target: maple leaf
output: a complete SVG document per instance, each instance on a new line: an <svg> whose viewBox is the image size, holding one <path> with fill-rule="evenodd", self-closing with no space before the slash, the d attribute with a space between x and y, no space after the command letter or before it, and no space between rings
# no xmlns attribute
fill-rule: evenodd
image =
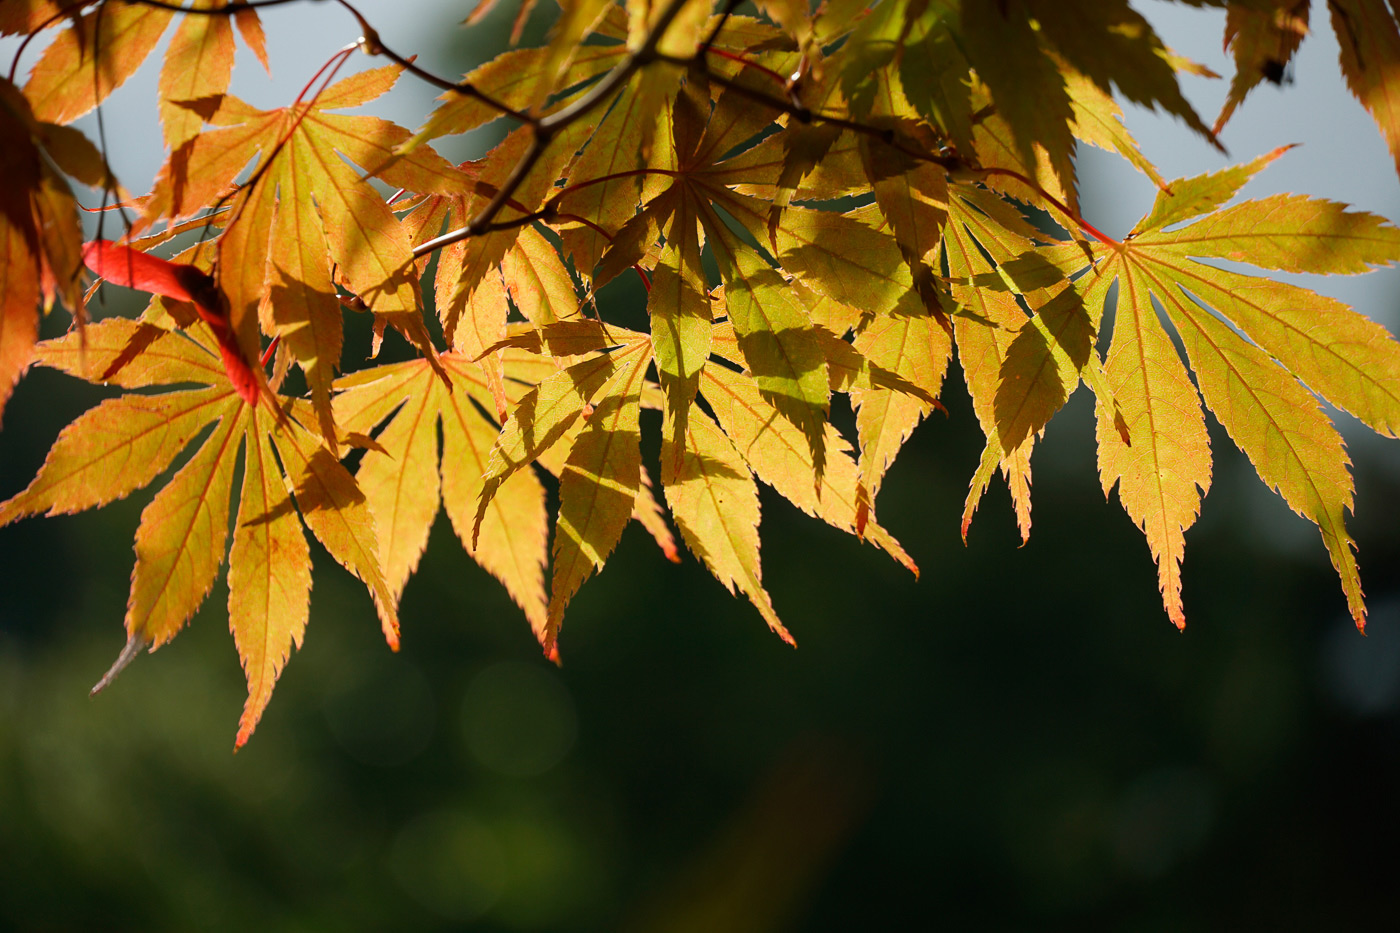
<svg viewBox="0 0 1400 933"><path fill-rule="evenodd" d="M50 122L67 123L92 110L135 72L158 43L173 15L169 10L138 4L104 4L80 16L51 42L34 66L24 91L37 117Z"/></svg>
<svg viewBox="0 0 1400 933"><path fill-rule="evenodd" d="M444 384L424 359L382 366L339 379L335 408L337 424L345 431L366 433L388 419L374 446L365 452L356 478L375 517L379 535L379 553L388 589L396 602L425 549L431 522L443 504L462 545L482 566L500 580L523 611L540 640L544 642L546 601L543 583L547 535L544 488L530 470L520 471L504 482L487 508L478 534L473 535L476 501L499 428L478 406L494 404L483 368L453 352L440 358L449 381Z"/></svg>
<svg viewBox="0 0 1400 933"><path fill-rule="evenodd" d="M259 314L268 333L284 338L307 375L323 438L335 439L329 393L343 342L338 300L331 271L374 310L398 328L430 358L435 353L417 312L418 300L409 235L377 192L342 159L342 155L390 182L424 192L453 191L466 184L465 176L427 148L401 157L393 149L407 139L409 132L379 118L332 114L327 111L361 105L387 92L403 71L398 65L354 74L324 89L313 102L264 112L227 95L199 101L200 112L217 127L188 139L165 162L145 206L142 223L186 217L223 194L251 161L263 154L256 179L239 191L231 206L232 222L219 241L215 278L227 301L232 329L247 357L256 353Z"/></svg>
<svg viewBox="0 0 1400 933"><path fill-rule="evenodd" d="M143 647L166 643L195 613L229 553L230 622L250 688L236 743L247 741L307 620L311 562L303 525L369 587L388 641L397 644L397 605L442 507L467 552L505 585L552 659L570 602L636 519L673 561L679 558L662 502L691 553L788 643L793 641L762 581L758 484L918 570L876 515L877 494L911 433L934 410L955 353L986 443L963 508L962 536L994 475L1005 475L1023 541L1031 529L1031 452L1081 381L1095 394L1100 478L1146 535L1169 619L1183 625L1182 552L1212 477L1207 407L1272 488L1319 527L1359 627L1366 613L1345 515L1353 499L1347 452L1319 405L1324 398L1388 437L1400 432L1400 346L1381 327L1303 288L1212 266L1219 259L1285 272L1356 274L1400 259L1400 233L1376 216L1293 194L1225 206L1278 153L1203 177L1165 182L1125 128L1115 96L1173 114L1212 144L1215 137L1181 94L1176 74L1206 72L1171 52L1127 1L832 0L821 5L761 0L757 19L707 0L568 1L543 48L506 51L454 83L394 52L356 9L361 51L395 63L334 80L357 47L338 51L291 105L262 111L227 93L236 31L266 69L262 23L247 5L203 0L175 26L157 86L166 160L149 195L129 200L92 144L65 123L101 104L158 44L175 11L131 2L68 9L47 0L0 5L0 34L58 27L22 90L0 80L0 169L0 407L30 360L136 391L104 402L64 429L33 484L0 507L0 521L98 506L143 487L185 457L142 514L126 622L130 640L106 681ZM1195 0L1224 8L1237 74L1216 130L1256 84L1282 70L1306 30L1307 6L1290 0ZM1337 0L1329 5L1350 86L1395 144L1387 69L1400 55L1400 28L1384 0ZM1119 153L1158 187L1154 207L1122 243L1104 235L1079 214L1074 154L1081 141ZM140 321L108 321L34 348L39 311L61 299L81 325L83 262L108 281L156 293ZM377 117L337 113L378 100L407 71L447 92L416 133ZM420 357L343 374L345 309L374 314L373 356L388 326L401 331ZM68 177L116 195L139 214L123 241L84 244ZM506 117L517 124L484 156L453 167L426 144ZM630 268L647 288L645 324L619 325L602 289ZM643 408L660 412L659 493L643 462ZM142 252L198 229L201 243L173 261ZM848 394L856 417L850 439L830 421L832 395ZM446 353L435 347L419 296L427 275ZM1045 212L1070 239L1033 227L1013 201ZM305 375L306 399L277 395L292 363ZM227 515L240 462L243 478L230 548ZM338 460L344 447L364 449L355 475ZM550 516L544 474L557 478L557 512Z"/></svg>
<svg viewBox="0 0 1400 933"><path fill-rule="evenodd" d="M129 247L107 241L95 241L84 245L84 260L98 276L114 283L190 303L217 339L226 375L241 398L249 405L257 405L263 389L261 369L243 355L243 351L233 333L223 301L212 276L193 265L170 262Z"/></svg>
<svg viewBox="0 0 1400 933"><path fill-rule="evenodd" d="M1308 31L1310 4L1305 0L1272 0L1256 9L1243 5L1233 5L1228 8L1224 45L1231 51L1237 71L1232 79L1229 94L1214 125L1214 132L1219 133L1234 112L1253 88L1266 79L1275 84L1282 83L1285 70Z"/></svg>
<svg viewBox="0 0 1400 933"><path fill-rule="evenodd" d="M151 324L116 319L87 327L85 349L76 334L38 345L38 362L95 381L94 372L128 389L194 383L206 387L153 395L127 394L104 401L64 429L31 485L0 505L0 526L34 514L68 514L104 505L146 486L195 441L196 450L143 510L136 536L136 560L125 620L130 642L154 649L171 640L192 616L212 588L227 550L228 512L236 461L242 452L244 476L230 559L229 620L250 689L235 744L243 746L258 722L293 645L299 645L307 623L311 557L300 525L304 524L335 559L368 585L390 646L397 648L399 627L394 600L379 568L374 520L353 477L296 419L305 409L280 418L263 406L244 405L213 349L221 343L200 323L183 333L167 332ZM130 365L123 362L137 344L142 348Z"/></svg>
<svg viewBox="0 0 1400 933"><path fill-rule="evenodd" d="M1319 398L1355 415L1382 434L1393 437L1400 423L1400 345L1385 330L1344 305L1301 288L1207 265L1198 259L1222 258L1283 271L1352 274L1400 260L1400 231L1377 217L1327 201L1283 194L1207 214L1284 151L1278 150L1239 168L1172 182L1124 244L1094 246L1096 264L1084 290L1085 306L1097 317L1115 280L1119 290L1106 371L1115 398L1127 419L1131 445L1120 436L1099 398L1099 460L1106 494L1116 483L1123 506L1144 531L1158 564L1164 603L1173 622L1183 626L1180 569L1185 530L1193 524L1210 478L1210 451L1200 404L1201 398L1265 481L1296 511L1318 525L1358 628L1364 627L1366 611L1352 541L1345 527L1345 512L1352 508L1352 483L1342 439L1318 404ZM1197 382L1193 387L1153 304L1161 308L1182 342Z"/></svg>
<svg viewBox="0 0 1400 933"><path fill-rule="evenodd" d="M72 313L81 318L84 303L78 281L82 237L75 201L66 180L52 168L55 164L86 179L109 177L102 159L79 132L37 119L26 99L10 82L0 77L0 136L6 143L0 150L0 170L6 181L0 188L0 416L17 381L27 368L38 331L38 307L50 308L59 295Z"/></svg>
<svg viewBox="0 0 1400 933"><path fill-rule="evenodd" d="M1395 99L1394 81L1389 77L1400 60L1400 29L1391 10L1383 0L1333 0L1328 7L1341 50L1340 63L1349 88L1372 116L1385 138L1400 172L1400 102Z"/></svg>

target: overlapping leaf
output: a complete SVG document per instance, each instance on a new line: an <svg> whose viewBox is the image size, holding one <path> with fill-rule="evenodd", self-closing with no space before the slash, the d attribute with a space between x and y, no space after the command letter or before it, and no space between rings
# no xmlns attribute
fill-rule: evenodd
<svg viewBox="0 0 1400 933"><path fill-rule="evenodd" d="M0 521L98 506L147 485L189 453L141 515L128 611L129 651L169 641L199 607L229 550L230 622L250 686L237 744L247 741L307 620L311 557L303 525L368 586L391 644L397 641L397 605L441 506L469 554L505 585L552 657L568 605L635 519L676 559L661 499L692 554L790 642L761 576L758 481L814 516L917 567L876 517L876 497L903 444L935 406L954 352L987 442L963 511L963 532L996 471L1007 477L1022 537L1030 532L1031 450L1081 381L1097 398L1100 478L1146 535L1169 619L1183 624L1182 553L1212 476L1205 407L1293 508L1319 525L1358 624L1365 612L1345 515L1353 500L1346 452L1318 403L1322 398L1387 436L1400 434L1400 346L1380 326L1302 288L1211 266L1221 259L1289 272L1356 274L1400 259L1400 233L1378 217L1292 194L1223 207L1279 150L1233 170L1165 183L1124 128L1112 94L1171 113L1213 142L1175 82L1184 67L1127 2L903 0L758 4L767 21L716 12L710 0L669 3L570 1L545 48L508 51L470 73L415 134L378 118L333 112L377 100L403 72L399 65L356 73L282 108L262 111L226 94L236 28L266 67L260 22L249 8L180 19L160 78L163 137L172 150L135 224L150 249L189 229L209 234L195 260L226 310L214 314L246 368L277 338L276 386L296 362L309 398L243 406L212 352L217 346L175 289L139 322L111 321L39 347L43 364L138 392L107 400L64 430L32 485L0 507ZM0 405L31 358L39 303L81 309L81 235L64 175L116 191L100 154L65 122L93 108L133 72L172 19L170 11L109 2L65 20L23 91L0 81L0 159ZM1159 187L1156 204L1124 243L1113 242L1076 213L1075 140L1118 152ZM1399 49L1393 12L1380 0L1329 3L1348 79L1389 137L1395 121L1386 70ZM1238 76L1221 119L1295 50L1307 9L1287 0L1227 4ZM341 376L345 308L374 312L374 354L388 325L402 331L421 356ZM505 116L517 124L491 152L454 168L424 143ZM645 330L619 326L605 286L631 268L648 287ZM0 6L0 33L39 28L60 9L45 0ZM660 495L644 466L643 407L661 412ZM448 352L435 349L418 295L436 254L435 304ZM832 393L848 393L855 409L855 445L827 420ZM1046 210L1071 236L1059 241L1030 225L1009 198ZM550 517L537 466L558 478L558 512ZM337 459L348 446L366 449L354 476ZM230 551L229 499L242 472ZM387 201L369 177L403 189Z"/></svg>
<svg viewBox="0 0 1400 933"><path fill-rule="evenodd" d="M380 423L390 419L362 461L356 477L379 529L379 556L389 591L396 602L425 549L429 530L441 504L468 553L504 584L543 643L547 603L544 588L547 531L544 489L531 471L519 471L502 483L485 512L478 535L473 534L474 517L489 455L499 429L481 410L493 408L493 398L482 369L456 354L444 354L441 362L450 379L446 385L423 359L378 367L341 379L335 405L337 423L343 431L367 434Z"/></svg>
<svg viewBox="0 0 1400 933"><path fill-rule="evenodd" d="M76 334L40 345L39 362L96 380L100 374L128 388L194 383L207 387L153 395L129 394L106 400L64 429L30 487L0 505L0 525L34 514L71 513L107 504L149 484L195 441L197 449L144 509L136 536L136 561L125 621L130 640L156 648L172 639L198 609L214 583L227 548L229 498L241 450L244 476L231 558L229 620L248 679L249 693L236 744L242 746L255 727L293 644L299 644L306 625L310 575L309 553L296 514L336 560L367 584L391 647L398 647L398 622L393 597L379 570L373 518L354 479L296 419L310 412L296 405L287 414L243 404L220 364L211 334L194 324L195 339L149 325L115 320L88 327L83 349ZM134 345L140 356L125 365Z"/></svg>
<svg viewBox="0 0 1400 933"><path fill-rule="evenodd" d="M1144 530L1159 566L1164 601L1173 620L1182 625L1179 566L1184 531L1193 523L1210 477L1210 456L1199 400L1157 316L1159 306L1182 341L1203 400L1263 478L1294 510L1318 524L1358 627L1364 626L1365 611L1353 545L1343 522L1352 505L1352 482L1341 437L1319 408L1318 397L1356 414L1381 433L1394 436L1400 413L1400 345L1382 328L1339 303L1294 286L1218 269L1194 258L1223 257L1269 268L1320 273L1353 273L1400 260L1400 231L1378 218L1328 202L1283 195L1242 204L1201 217L1186 227L1167 231L1165 225L1193 219L1228 198L1276 153L1241 168L1171 183L1174 194L1161 193L1133 239L1115 248L1095 248L1103 257L1087 300L1100 306L1113 280L1120 286L1107 370L1114 392L1128 419L1131 447L1110 427L1100 398L1100 466L1106 491L1117 481L1122 504Z"/></svg>

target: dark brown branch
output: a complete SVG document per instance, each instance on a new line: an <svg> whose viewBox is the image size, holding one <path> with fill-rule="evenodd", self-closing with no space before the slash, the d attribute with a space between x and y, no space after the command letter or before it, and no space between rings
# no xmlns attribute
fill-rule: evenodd
<svg viewBox="0 0 1400 933"><path fill-rule="evenodd" d="M144 6L192 15L203 16L228 16L235 15L242 10L283 5L300 1L298 0L236 0L221 8L187 7L177 3L166 2L166 0L115 0L130 5ZM85 3L92 0L84 0Z"/></svg>
<svg viewBox="0 0 1400 933"><path fill-rule="evenodd" d="M348 0L336 1L355 17L362 30L361 49L368 55L383 55L424 81L442 89L472 97L492 108L525 124L536 125L537 118L517 110L495 99L465 80L453 82L433 74L386 46L375 29Z"/></svg>
<svg viewBox="0 0 1400 933"><path fill-rule="evenodd" d="M674 65L698 70L710 80L747 98L804 123L817 122L838 127L877 139L915 160L936 165L950 174L964 174L978 180L994 176L1013 178L1030 188L1091 236L1109 246L1119 246L1118 242L1100 231L1079 214L1032 179L1017 171L1001 167L984 168L959 157L933 153L901 143L890 129L873 126L843 117L819 113L792 101L781 98L713 71L698 51L696 57L688 58L655 54L654 58Z"/></svg>
<svg viewBox="0 0 1400 933"><path fill-rule="evenodd" d="M533 139L531 146L516 164L506 181L487 205L463 227L430 241L438 248L490 231L496 215L510 200L557 133L605 102L642 66L658 59L656 46L688 0L670 0L638 49L630 54L582 97L570 105L531 124Z"/></svg>

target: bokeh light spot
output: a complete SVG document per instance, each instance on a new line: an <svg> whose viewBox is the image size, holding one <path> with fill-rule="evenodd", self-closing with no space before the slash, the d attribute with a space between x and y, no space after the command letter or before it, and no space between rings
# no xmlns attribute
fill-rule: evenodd
<svg viewBox="0 0 1400 933"><path fill-rule="evenodd" d="M514 662L500 662L483 669L469 683L462 705L462 731L468 749L479 764L498 773L513 777L531 777L545 773L561 761L573 747L577 736L577 721L572 699L554 672L541 666Z"/></svg>

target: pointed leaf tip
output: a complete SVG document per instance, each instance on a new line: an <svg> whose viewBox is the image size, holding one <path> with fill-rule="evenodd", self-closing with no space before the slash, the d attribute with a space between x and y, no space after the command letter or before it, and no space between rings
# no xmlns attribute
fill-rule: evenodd
<svg viewBox="0 0 1400 933"><path fill-rule="evenodd" d="M111 666L96 684L90 689L90 696L95 696L113 683L117 676L135 659L138 654L150 644L149 640L140 634L132 634Z"/></svg>

